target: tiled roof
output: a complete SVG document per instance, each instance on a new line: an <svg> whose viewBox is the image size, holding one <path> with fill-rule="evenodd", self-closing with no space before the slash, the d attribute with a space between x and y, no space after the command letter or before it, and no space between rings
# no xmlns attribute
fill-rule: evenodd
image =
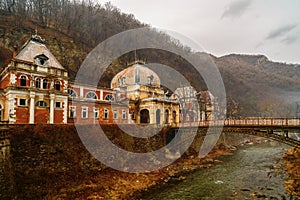
<svg viewBox="0 0 300 200"><path fill-rule="evenodd" d="M48 59L46 67L47 66L65 70L64 68L57 60L52 54L49 50L44 43L38 41L33 38L31 38L25 45L23 49L21 51L16 57L16 59L23 61L34 63L35 63L35 58L38 56L46 56Z"/></svg>

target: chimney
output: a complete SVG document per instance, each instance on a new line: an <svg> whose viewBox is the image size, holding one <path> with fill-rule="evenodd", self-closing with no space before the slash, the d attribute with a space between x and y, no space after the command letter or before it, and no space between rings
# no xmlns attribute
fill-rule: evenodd
<svg viewBox="0 0 300 200"><path fill-rule="evenodd" d="M18 46L16 45L14 46L13 47L14 51L13 52L13 58L15 58L18 54Z"/></svg>

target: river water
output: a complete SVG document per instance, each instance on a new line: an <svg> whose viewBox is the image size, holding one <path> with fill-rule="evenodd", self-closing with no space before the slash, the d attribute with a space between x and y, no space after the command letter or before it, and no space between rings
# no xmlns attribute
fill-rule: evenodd
<svg viewBox="0 0 300 200"><path fill-rule="evenodd" d="M281 170L276 168L282 164L279 161L289 147L275 142L272 142L255 145L248 145L240 148L231 155L222 156L220 159L222 162L208 169L202 169L187 176L186 179L178 183L169 184L161 188L150 191L141 198L146 200L153 199L157 199L161 200L168 199L180 199L215 200L220 200L233 199L237 200L252 199L290 199L283 186L284 181L287 177L287 174Z"/></svg>

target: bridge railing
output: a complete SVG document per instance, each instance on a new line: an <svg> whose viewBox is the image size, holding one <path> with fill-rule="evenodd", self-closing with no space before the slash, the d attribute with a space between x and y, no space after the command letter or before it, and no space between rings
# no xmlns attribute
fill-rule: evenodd
<svg viewBox="0 0 300 200"><path fill-rule="evenodd" d="M206 121L192 122L188 122L180 123L180 127L193 127L197 126L201 127L216 126L300 126L300 118L248 118L244 119L236 119L216 120Z"/></svg>

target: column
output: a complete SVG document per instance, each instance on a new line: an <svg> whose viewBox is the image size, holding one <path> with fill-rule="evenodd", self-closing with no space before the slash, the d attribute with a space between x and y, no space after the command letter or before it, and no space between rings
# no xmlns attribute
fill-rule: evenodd
<svg viewBox="0 0 300 200"><path fill-rule="evenodd" d="M35 106L35 92L30 92L30 109L29 118L29 122L30 124L34 124L34 120Z"/></svg>
<svg viewBox="0 0 300 200"><path fill-rule="evenodd" d="M100 101L103 101L103 90L100 90Z"/></svg>
<svg viewBox="0 0 300 200"><path fill-rule="evenodd" d="M67 124L68 110L68 97L66 97L65 101L64 99L64 103L63 107L64 111L62 112L64 112L63 117L63 123L66 124Z"/></svg>
<svg viewBox="0 0 300 200"><path fill-rule="evenodd" d="M50 110L49 123L52 124L54 123L54 104L55 94L50 94Z"/></svg>

